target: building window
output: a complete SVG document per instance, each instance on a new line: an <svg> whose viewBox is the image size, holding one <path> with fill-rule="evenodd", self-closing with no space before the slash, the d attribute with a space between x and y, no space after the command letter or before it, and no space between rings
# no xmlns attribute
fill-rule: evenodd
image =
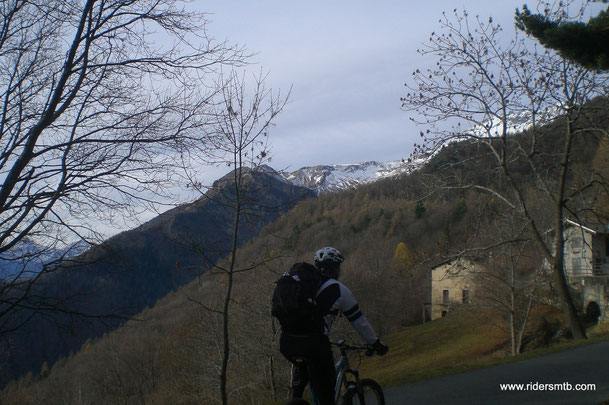
<svg viewBox="0 0 609 405"><path fill-rule="evenodd" d="M443 290L443 304L449 304L450 302L450 290L446 289L447 290Z"/></svg>
<svg viewBox="0 0 609 405"><path fill-rule="evenodd" d="M469 304L470 302L470 291L464 289L462 292L462 302L465 304Z"/></svg>
<svg viewBox="0 0 609 405"><path fill-rule="evenodd" d="M572 274L575 275L580 275L581 273L581 263L579 258L573 258L572 261Z"/></svg>

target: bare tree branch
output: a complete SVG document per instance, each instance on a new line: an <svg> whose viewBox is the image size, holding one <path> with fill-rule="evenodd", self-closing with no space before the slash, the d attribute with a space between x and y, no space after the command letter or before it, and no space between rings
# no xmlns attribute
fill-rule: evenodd
<svg viewBox="0 0 609 405"><path fill-rule="evenodd" d="M562 228L565 215L582 209L580 197L593 187L591 182L577 183L573 177L574 146L578 137L604 132L585 120L587 104L594 97L607 95L608 74L590 71L566 61L554 52L539 49L517 34L513 39L505 38L500 25L455 11L453 16L442 16L440 33L432 33L428 43L420 51L421 55L436 56L436 67L426 71L416 70L406 85L409 91L402 100L404 109L418 114L413 120L427 127L422 144L415 147L414 157L434 155L445 145L461 141L465 145L479 145L489 150L487 155L478 155L476 159L487 162L495 178L484 181L467 179L448 183L437 181L443 187L478 189L493 196L510 209L517 209L528 228L528 234L553 269L565 311L569 317L574 336L585 337L567 283L564 268ZM536 202L529 197L533 185L523 177L525 164L535 181L535 188L545 193L547 210L540 215L534 211ZM511 120L515 115L530 120L532 124L529 128L516 128ZM551 137L561 130L560 145L549 147ZM447 174L465 163L458 162L441 168ZM546 236L550 227L555 231L553 240ZM562 2L554 7L568 7Z"/></svg>
<svg viewBox="0 0 609 405"><path fill-rule="evenodd" d="M210 114L208 102L217 92L215 77L223 66L244 64L247 58L244 49L207 37L205 15L186 11L178 2L167 0L88 0L81 2L62 0L5 0L0 7L0 204L0 255L7 257L24 245L40 246L40 257L46 248L100 235L100 223L110 225L118 218L136 218L139 210L160 204L171 195L176 168L174 156L196 142L201 149L215 147L202 136ZM19 305L34 312L38 309L24 304L34 288L55 267L48 265L34 276L15 280L0 267L0 281L6 293L0 302L0 325ZM61 305L49 299L49 306L40 305L41 311L62 310Z"/></svg>

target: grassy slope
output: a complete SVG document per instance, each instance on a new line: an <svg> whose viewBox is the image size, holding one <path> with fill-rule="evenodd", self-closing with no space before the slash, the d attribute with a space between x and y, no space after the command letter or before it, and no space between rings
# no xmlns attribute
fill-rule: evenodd
<svg viewBox="0 0 609 405"><path fill-rule="evenodd" d="M400 385L416 381L529 358L604 340L609 340L609 324L600 325L588 330L589 339L585 341L562 340L548 347L539 348L514 357L507 355L506 339L505 332L499 330L493 323L491 314L476 310L452 312L445 318L419 325L407 327L384 338L390 347L389 353L382 357L375 356L370 358L364 356L351 358L351 366L358 369L362 378L373 378L384 387ZM548 319L560 317L555 311L549 310L538 316L537 321L544 317ZM278 401L267 405L283 405L285 401ZM533 318L532 323L537 323Z"/></svg>
<svg viewBox="0 0 609 405"><path fill-rule="evenodd" d="M390 347L390 352L386 356L363 359L360 368L362 376L374 378L384 386L395 385L418 380L465 370L493 357L497 347L501 345L505 340L494 327L488 327L488 322L472 312L451 313L448 317L424 324L406 328L389 336L385 339Z"/></svg>
<svg viewBox="0 0 609 405"><path fill-rule="evenodd" d="M393 386L415 381L523 359L546 354L584 344L609 339L609 326L597 327L589 332L590 339L582 342L561 341L551 346L530 351L514 358L507 354L505 345L506 339L505 334L496 327L491 326L489 316L474 312L451 313L445 318L424 324L406 328L385 338L390 347L390 352L384 357L363 358L359 368L362 377L372 377L385 386ZM356 360L352 365L358 367Z"/></svg>

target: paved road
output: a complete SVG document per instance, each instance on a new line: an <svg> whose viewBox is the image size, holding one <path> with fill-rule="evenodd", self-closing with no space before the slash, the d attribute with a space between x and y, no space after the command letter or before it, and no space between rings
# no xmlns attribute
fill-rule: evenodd
<svg viewBox="0 0 609 405"><path fill-rule="evenodd" d="M442 404L457 405L500 404L542 404L587 405L598 404L609 398L609 342L602 342L546 356L439 378L410 384L404 386L385 389L386 405L423 404L427 405ZM596 384L596 389L587 391L564 390L552 391L502 391L499 386L506 383L527 384L535 383L554 384L568 383L573 387L577 384Z"/></svg>

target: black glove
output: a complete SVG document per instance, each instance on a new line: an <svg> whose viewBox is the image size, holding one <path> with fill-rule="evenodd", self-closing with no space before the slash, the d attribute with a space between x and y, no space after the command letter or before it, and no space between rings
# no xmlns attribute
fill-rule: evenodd
<svg viewBox="0 0 609 405"><path fill-rule="evenodd" d="M383 356L387 353L389 349L388 345L377 339L372 345L372 350L378 354L379 356Z"/></svg>

